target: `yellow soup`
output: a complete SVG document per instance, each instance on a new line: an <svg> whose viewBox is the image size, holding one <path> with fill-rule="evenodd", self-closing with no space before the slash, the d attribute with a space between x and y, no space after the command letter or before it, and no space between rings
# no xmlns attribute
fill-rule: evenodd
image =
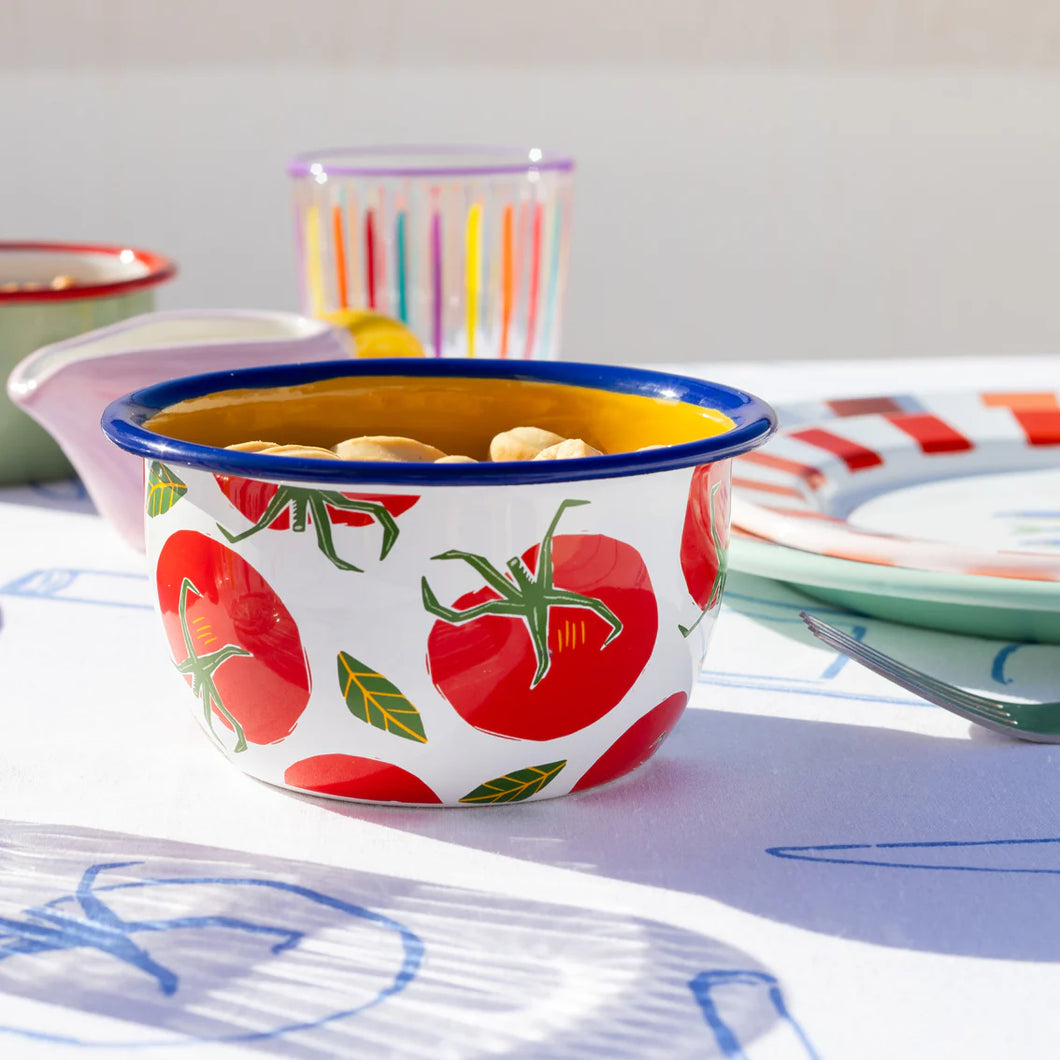
<svg viewBox="0 0 1060 1060"><path fill-rule="evenodd" d="M690 442L726 432L736 425L720 411L679 402L560 384L488 378L357 376L326 379L297 386L221 391L171 405L148 420L144 426L157 433L184 441L220 447L255 439L328 448L344 439L366 435L394 435L414 438L449 453L460 453L486 461L491 437L514 427L532 425L566 437L580 438L607 454L653 446Z"/></svg>

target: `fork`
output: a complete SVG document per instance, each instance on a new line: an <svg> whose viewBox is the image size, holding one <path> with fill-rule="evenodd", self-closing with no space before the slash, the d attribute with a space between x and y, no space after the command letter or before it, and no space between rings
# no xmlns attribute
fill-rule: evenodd
<svg viewBox="0 0 1060 1060"><path fill-rule="evenodd" d="M818 618L800 610L799 615L813 634L826 644L869 669L930 702L991 730L1033 742L1060 743L1060 703L1016 703L975 694L924 673L864 644Z"/></svg>

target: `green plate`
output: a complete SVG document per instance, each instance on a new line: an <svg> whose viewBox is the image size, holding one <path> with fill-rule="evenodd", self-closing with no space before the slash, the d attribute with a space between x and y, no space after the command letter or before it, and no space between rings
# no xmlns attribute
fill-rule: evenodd
<svg viewBox="0 0 1060 1060"><path fill-rule="evenodd" d="M928 628L1021 642L1060 643L1060 583L951 573L941 573L863 563L816 554L733 534L729 555L729 569L782 581L815 598L879 618Z"/></svg>

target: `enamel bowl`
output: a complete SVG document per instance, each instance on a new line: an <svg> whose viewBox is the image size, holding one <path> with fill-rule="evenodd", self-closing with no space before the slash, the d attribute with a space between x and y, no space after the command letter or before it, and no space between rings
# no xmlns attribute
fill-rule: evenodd
<svg viewBox="0 0 1060 1060"><path fill-rule="evenodd" d="M731 458L764 443L776 426L771 409L749 394L695 379L622 367L560 363L428 359L291 365L187 377L147 388L111 403L102 421L109 439L144 460L147 559L174 670L190 685L190 702L207 736L243 771L269 783L338 798L423 805L484 805L552 797L609 783L647 761L680 718L698 674L723 591L728 541ZM358 435L401 435L483 460L494 433L528 423L585 440L608 455L571 460L489 463L376 463L277 456L223 448L252 439L325 446Z"/></svg>
<svg viewBox="0 0 1060 1060"><path fill-rule="evenodd" d="M36 349L153 309L156 287L174 277L177 268L170 260L148 251L113 245L25 242L0 242L0 371L5 379L17 364ZM12 400L0 392L0 486L72 476L73 469L54 438Z"/></svg>

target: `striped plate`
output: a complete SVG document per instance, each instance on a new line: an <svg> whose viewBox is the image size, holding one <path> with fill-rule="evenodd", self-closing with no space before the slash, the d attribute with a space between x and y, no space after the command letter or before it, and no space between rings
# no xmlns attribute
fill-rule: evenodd
<svg viewBox="0 0 1060 1060"><path fill-rule="evenodd" d="M1008 393L952 393L853 398L801 404L778 409L782 428L764 448L737 458L734 467L733 525L739 532L805 552L857 562L922 571L1060 583L1060 400L1056 391Z"/></svg>

